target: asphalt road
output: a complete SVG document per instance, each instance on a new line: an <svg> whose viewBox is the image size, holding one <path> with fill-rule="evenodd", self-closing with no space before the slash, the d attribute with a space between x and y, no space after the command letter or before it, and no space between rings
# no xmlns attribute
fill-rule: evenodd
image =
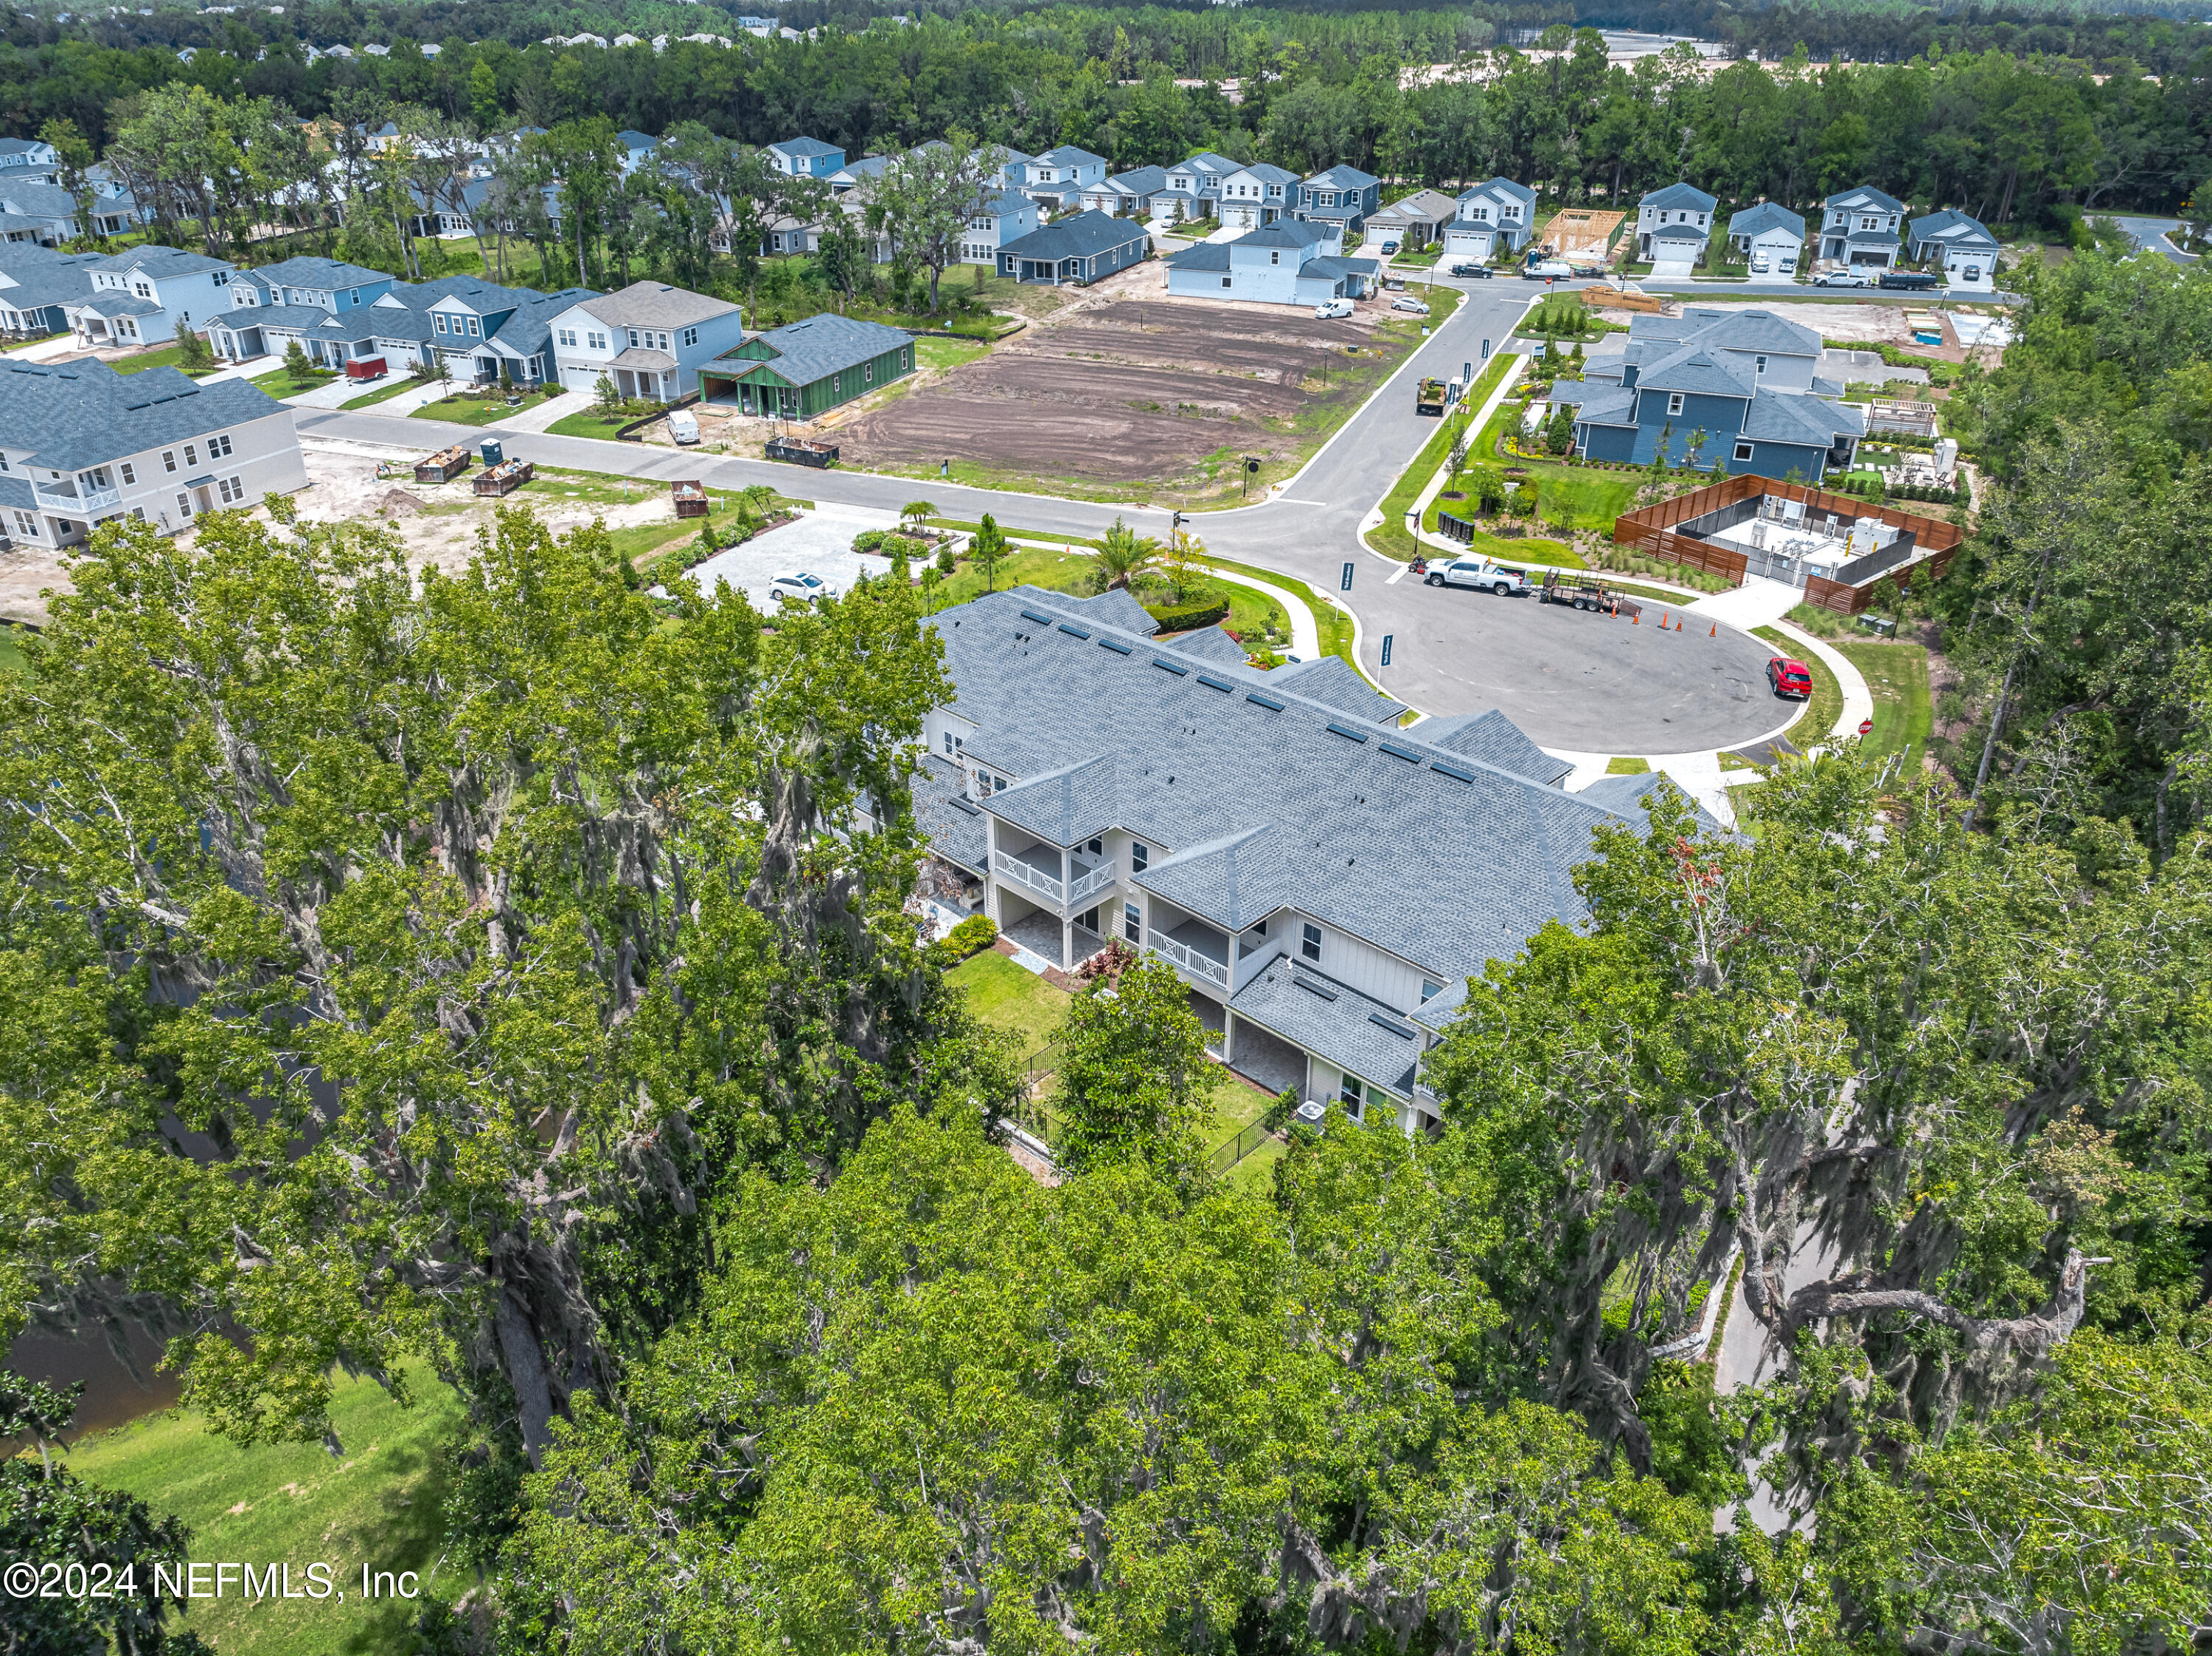
<svg viewBox="0 0 2212 1656"><path fill-rule="evenodd" d="M2177 219L2136 216L2115 216L2115 223L2134 240L2138 247L2159 252L2173 263L2185 266L2197 263L2200 256L2182 252L2167 240L2168 234L2180 229L2180 221Z"/></svg>
<svg viewBox="0 0 2212 1656"><path fill-rule="evenodd" d="M1461 591L1431 589L1409 578L1389 584L1402 567L1366 549L1360 526L1437 426L1414 413L1412 388L1417 376L1455 377L1466 363L1480 363L1485 338L1501 348L1543 286L1512 280L1441 283L1466 289L1468 299L1274 499L1251 507L1193 514L1190 526L1213 555L1295 576L1344 603L1357 620L1361 665L1388 692L1426 713L1448 714L1504 707L1539 744L1574 751L1668 755L1729 744L1759 735L1779 721L1763 695L1765 647L1740 633L1696 640L1528 603L1487 608ZM545 464L657 479L701 477L717 488L762 482L817 499L894 511L922 491L950 516L973 519L986 511L1024 528L1095 537L1121 516L1142 532L1165 539L1171 520L1167 509L1099 504L839 470L812 475L789 465L585 439L513 434L508 448ZM508 435L501 430L318 409L297 416L303 434L424 446ZM1393 640L1391 665L1380 664L1384 638ZM1354 571L1351 591L1340 591L1346 564ZM1755 674L1754 695L1740 693Z"/></svg>

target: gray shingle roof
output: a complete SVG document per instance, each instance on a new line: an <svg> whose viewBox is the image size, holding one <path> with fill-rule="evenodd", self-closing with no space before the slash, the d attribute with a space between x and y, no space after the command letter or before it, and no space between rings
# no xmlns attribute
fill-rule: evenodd
<svg viewBox="0 0 2212 1656"><path fill-rule="evenodd" d="M1828 447L1838 434L1864 435L1865 415L1857 405L1831 402L1812 395L1761 391L1753 397L1741 435L1746 438Z"/></svg>
<svg viewBox="0 0 2212 1656"><path fill-rule="evenodd" d="M1165 169L1153 165L1128 169L1088 187L1095 191L1108 186L1117 186L1125 193L1140 197L1151 197L1165 188Z"/></svg>
<svg viewBox="0 0 2212 1656"><path fill-rule="evenodd" d="M1725 310L1711 307L1690 307L1680 318L1637 317L1633 321L1668 324L1671 332L1657 327L1640 328L1632 325L1631 340L1669 337L1682 343L1696 343L1723 349L1818 357L1821 349L1820 337L1814 329L1786 319L1764 309Z"/></svg>
<svg viewBox="0 0 2212 1656"><path fill-rule="evenodd" d="M1247 664L1247 652L1243 645L1217 625L1175 636L1172 641L1178 652L1232 667L1242 668Z"/></svg>
<svg viewBox="0 0 2212 1656"><path fill-rule="evenodd" d="M1948 209L1912 219L1910 225L1910 239L1916 246L1929 239L1946 246L1985 248L1994 252L1999 246L1995 237L1977 220L1957 210Z"/></svg>
<svg viewBox="0 0 2212 1656"><path fill-rule="evenodd" d="M1424 719L1410 731L1432 744L1554 786L1572 771L1572 764L1545 752L1498 709L1480 713Z"/></svg>
<svg viewBox="0 0 2212 1656"><path fill-rule="evenodd" d="M765 364L793 385L811 385L835 373L870 361L890 350L910 344L913 337L887 325L825 312L757 336L757 342L776 353ZM750 365L749 360L726 355L717 361L745 364L734 369L741 374Z"/></svg>
<svg viewBox="0 0 2212 1656"><path fill-rule="evenodd" d="M0 446L31 452L33 464L63 471L75 470L283 412L283 405L242 380L198 385L173 367L157 367L124 376L100 361L52 365L10 361L0 367Z"/></svg>
<svg viewBox="0 0 2212 1656"><path fill-rule="evenodd" d="M1894 248L1899 245L1899 238L1896 232L1886 230L1853 229L1845 236L1846 245L1855 247L1881 247Z"/></svg>
<svg viewBox="0 0 2212 1656"><path fill-rule="evenodd" d="M960 715L977 725L969 754L1021 779L982 808L1063 846L1119 825L1166 852L1137 883L1225 926L1229 911L1269 900L1378 943L1447 980L1494 956L1509 958L1542 922L1585 913L1569 877L1589 855L1592 827L1622 815L1405 731L1344 718L1340 709L1308 698L1299 671L1245 675L1219 670L1203 658L1101 625L1057 596L1026 586L977 599L935 617ZM1228 880L1227 844L1239 845L1235 883Z"/></svg>
<svg viewBox="0 0 2212 1656"><path fill-rule="evenodd" d="M1766 202L1737 212L1729 219L1729 232L1731 237L1752 237L1778 227L1784 230L1802 241L1806 233L1805 222L1801 215L1775 203Z"/></svg>
<svg viewBox="0 0 2212 1656"><path fill-rule="evenodd" d="M258 269L255 273L268 285L329 291L386 283L392 280L386 273L336 260L305 255Z"/></svg>
<svg viewBox="0 0 2212 1656"><path fill-rule="evenodd" d="M768 146L770 149L792 157L809 158L820 155L842 153L836 146L807 137L799 137L776 143Z"/></svg>
<svg viewBox="0 0 2212 1656"><path fill-rule="evenodd" d="M1299 182L1299 175L1287 169L1266 162L1255 162L1237 169L1230 176L1248 175L1262 183L1288 185Z"/></svg>
<svg viewBox="0 0 2212 1656"><path fill-rule="evenodd" d="M1236 239L1234 246L1285 248L1304 251L1336 239L1331 227L1303 220L1279 219L1271 223L1252 230Z"/></svg>
<svg viewBox="0 0 2212 1656"><path fill-rule="evenodd" d="M1114 217L1095 209L1087 209L1002 245L1000 253L1034 260L1054 260L1071 258L1089 258L1137 242L1148 242L1148 231L1133 220Z"/></svg>
<svg viewBox="0 0 2212 1656"><path fill-rule="evenodd" d="M699 294L655 281L639 281L623 289L587 298L580 302L589 313L612 326L680 327L726 315L740 308L735 302Z"/></svg>
<svg viewBox="0 0 2212 1656"><path fill-rule="evenodd" d="M1344 190L1362 190L1380 181L1376 177L1345 164L1340 164L1307 177L1303 182L1309 186Z"/></svg>
<svg viewBox="0 0 2212 1656"><path fill-rule="evenodd" d="M1157 633L1157 624L1148 611L1127 589L1116 587L1089 598L1063 599L1061 604L1079 610L1086 619L1142 636L1152 636Z"/></svg>
<svg viewBox="0 0 2212 1656"><path fill-rule="evenodd" d="M1054 168L1105 164L1105 158L1073 145L1064 143L1031 159L1037 163Z"/></svg>
<svg viewBox="0 0 2212 1656"><path fill-rule="evenodd" d="M1662 226L1651 233L1653 240L1694 243L1705 240L1707 232L1687 223L1677 222Z"/></svg>
<svg viewBox="0 0 2212 1656"><path fill-rule="evenodd" d="M1753 392L1752 376L1747 365L1741 368L1724 355L1694 343L1659 361L1640 373L1637 389L1735 397L1748 397Z"/></svg>
<svg viewBox="0 0 2212 1656"><path fill-rule="evenodd" d="M1228 243L1201 242L1167 255L1160 262L1172 270L1199 272L1227 272L1231 267Z"/></svg>
<svg viewBox="0 0 2212 1656"><path fill-rule="evenodd" d="M1589 391L1581 399L1577 417L1580 422L1632 427L1636 424L1637 392L1632 389L1606 388ZM1559 396L1559 387L1554 387L1554 397Z"/></svg>
<svg viewBox="0 0 2212 1656"><path fill-rule="evenodd" d="M1668 210L1680 209L1711 213L1717 204L1717 198L1685 182L1678 182L1647 193L1640 198L1639 206Z"/></svg>
<svg viewBox="0 0 2212 1656"><path fill-rule="evenodd" d="M1411 1095L1415 1064L1424 1045L1419 1032L1405 1016L1301 963L1279 960L1267 967L1230 1001L1237 1012L1316 1052L1333 1064L1404 1099Z"/></svg>
<svg viewBox="0 0 2212 1656"><path fill-rule="evenodd" d="M1392 723L1406 712L1404 706L1378 693L1343 658L1329 654L1316 660L1279 668L1268 676L1270 683L1291 685L1297 695L1363 719L1377 723Z"/></svg>
<svg viewBox="0 0 2212 1656"><path fill-rule="evenodd" d="M988 858L988 823L979 810L962 797L963 780L962 770L939 755L924 755L919 772L911 778L909 786L916 822L939 854L979 875L985 871Z"/></svg>
<svg viewBox="0 0 2212 1656"><path fill-rule="evenodd" d="M75 218L77 209L76 199L59 186L21 176L12 172L0 176L0 201L9 211L44 221Z"/></svg>
<svg viewBox="0 0 2212 1656"><path fill-rule="evenodd" d="M1371 277L1378 274L1381 267L1378 261L1352 257L1323 256L1308 260L1302 268L1301 274L1310 272L1333 276L1358 276Z"/></svg>
<svg viewBox="0 0 2212 1656"><path fill-rule="evenodd" d="M1832 210L1846 209L1901 213L1905 211L1904 203L1872 186L1858 186L1831 196L1824 201L1823 206Z"/></svg>

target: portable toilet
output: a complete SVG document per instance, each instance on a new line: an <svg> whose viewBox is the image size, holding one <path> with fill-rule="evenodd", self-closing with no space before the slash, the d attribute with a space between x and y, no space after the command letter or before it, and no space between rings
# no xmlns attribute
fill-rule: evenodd
<svg viewBox="0 0 2212 1656"><path fill-rule="evenodd" d="M486 440L482 442L480 451L483 462L486 466L493 466L503 463L503 445L499 440Z"/></svg>

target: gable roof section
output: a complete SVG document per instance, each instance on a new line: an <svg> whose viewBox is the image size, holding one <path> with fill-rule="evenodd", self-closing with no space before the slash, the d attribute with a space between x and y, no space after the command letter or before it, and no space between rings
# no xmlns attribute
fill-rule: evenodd
<svg viewBox="0 0 2212 1656"><path fill-rule="evenodd" d="M1909 240L1915 245L1932 240L1951 246L1967 246L1995 252L1999 245L1992 234L1979 221L1955 209L1944 209L1911 220Z"/></svg>
<svg viewBox="0 0 2212 1656"><path fill-rule="evenodd" d="M1377 177L1346 165L1339 164L1308 177L1302 181L1306 186L1341 190L1362 190L1379 183Z"/></svg>
<svg viewBox="0 0 2212 1656"><path fill-rule="evenodd" d="M1146 165L1112 175L1087 188L1093 191L1109 189L1131 196L1148 196L1157 193L1165 187L1166 169L1155 165Z"/></svg>
<svg viewBox="0 0 2212 1656"><path fill-rule="evenodd" d="M1285 248L1303 252L1336 239L1338 233L1334 227L1302 220L1279 219L1269 224L1247 232L1228 245L1266 248Z"/></svg>
<svg viewBox="0 0 2212 1656"><path fill-rule="evenodd" d="M199 385L173 367L155 367L125 376L96 360L55 365L10 361L0 368L0 446L31 452L32 463L63 471L74 470L284 411L283 405L249 384L237 379Z"/></svg>
<svg viewBox="0 0 2212 1656"><path fill-rule="evenodd" d="M254 274L270 287L289 287L327 291L390 282L393 279L386 273L336 260L305 255L258 269Z"/></svg>
<svg viewBox="0 0 2212 1656"><path fill-rule="evenodd" d="M731 314L740 308L736 303L656 282L641 281L612 294L595 294L579 302L590 314L612 326L684 326Z"/></svg>
<svg viewBox="0 0 2212 1656"><path fill-rule="evenodd" d="M1716 197L1685 182L1677 183L1648 192L1640 198L1638 207L1665 210L1680 209L1711 213L1718 204Z"/></svg>
<svg viewBox="0 0 2212 1656"><path fill-rule="evenodd" d="M1813 395L1760 391L1753 397L1742 429L1736 435L1748 439L1829 448L1838 434L1864 435L1865 415L1857 405L1831 402Z"/></svg>
<svg viewBox="0 0 2212 1656"><path fill-rule="evenodd" d="M775 354L764 363L793 385L809 385L842 370L867 362L893 349L909 344L913 337L887 325L825 312L759 335L746 343L763 345ZM752 360L735 358L726 353L718 361L738 361L751 367Z"/></svg>
<svg viewBox="0 0 2212 1656"><path fill-rule="evenodd" d="M1413 223L1434 223L1447 221L1455 215L1458 203L1456 200L1437 191L1424 189L1381 208L1370 221L1385 221Z"/></svg>
<svg viewBox="0 0 2212 1656"><path fill-rule="evenodd" d="M1230 1003L1240 1014L1283 1034L1402 1099L1411 1096L1415 1065L1423 1044L1417 1031L1401 1013L1301 963L1280 958L1263 968Z"/></svg>
<svg viewBox="0 0 2212 1656"><path fill-rule="evenodd" d="M1170 640L1178 651L1188 655L1241 669L1247 664L1247 653L1243 646L1216 624L1182 634Z"/></svg>
<svg viewBox="0 0 2212 1656"><path fill-rule="evenodd" d="M1537 198L1534 190L1500 175L1469 188L1455 198L1460 202L1500 200L1513 200L1532 209Z"/></svg>
<svg viewBox="0 0 2212 1656"><path fill-rule="evenodd" d="M1544 751L1497 708L1480 713L1425 719L1409 731L1433 744L1550 786L1555 786L1572 771L1572 765Z"/></svg>
<svg viewBox="0 0 2212 1656"><path fill-rule="evenodd" d="M770 150L793 159L808 159L822 155L843 154L840 148L810 137L796 137L768 145Z"/></svg>
<svg viewBox="0 0 2212 1656"><path fill-rule="evenodd" d="M1302 696L1372 723L1392 724L1406 711L1404 706L1375 690L1351 664L1335 655L1325 655L1315 661L1293 664L1276 670L1267 676L1269 683L1291 685Z"/></svg>
<svg viewBox="0 0 2212 1656"><path fill-rule="evenodd" d="M1239 167L1228 177L1249 177L1264 184L1286 185L1299 183L1299 175L1289 170L1270 163L1255 162Z"/></svg>
<svg viewBox="0 0 2212 1656"><path fill-rule="evenodd" d="M1902 214L1905 210L1904 203L1872 186L1862 185L1833 194L1824 200L1823 207L1830 210L1855 210Z"/></svg>
<svg viewBox="0 0 2212 1656"><path fill-rule="evenodd" d="M1239 164L1231 159L1212 151L1200 151L1164 169L1168 173L1190 173L1226 176L1239 170Z"/></svg>
<svg viewBox="0 0 2212 1656"><path fill-rule="evenodd" d="M1722 354L1695 342L1652 364L1639 374L1637 390L1744 398L1753 395L1752 374Z"/></svg>
<svg viewBox="0 0 2212 1656"><path fill-rule="evenodd" d="M1708 230L1688 223L1677 221L1662 226L1651 232L1651 239L1656 242L1677 242L1690 244L1703 242L1707 239Z"/></svg>
<svg viewBox="0 0 2212 1656"><path fill-rule="evenodd" d="M1140 223L1088 209L1001 245L1000 253L1036 260L1054 260L1069 258L1088 258L1139 241L1149 241L1149 234Z"/></svg>
<svg viewBox="0 0 2212 1656"><path fill-rule="evenodd" d="M1773 202L1765 202L1735 213L1729 220L1729 233L1731 237L1753 237L1777 229L1784 230L1801 241L1805 239L1806 225L1801 215Z"/></svg>
<svg viewBox="0 0 2212 1656"><path fill-rule="evenodd" d="M1160 262L1170 270L1204 273L1216 272L1225 273L1231 270L1230 243L1201 242L1163 256Z"/></svg>
<svg viewBox="0 0 2212 1656"><path fill-rule="evenodd" d="M1062 144L1033 158L1034 162L1054 168L1082 167L1095 164L1103 167L1106 164L1105 158L1071 144Z"/></svg>

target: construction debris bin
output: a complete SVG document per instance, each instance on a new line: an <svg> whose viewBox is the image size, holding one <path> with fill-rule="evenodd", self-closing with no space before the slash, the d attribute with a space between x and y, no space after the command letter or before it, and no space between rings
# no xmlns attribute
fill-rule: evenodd
<svg viewBox="0 0 2212 1656"><path fill-rule="evenodd" d="M517 458L492 466L477 476L474 482L474 492L479 496L503 496L531 480L534 470L532 463Z"/></svg>
<svg viewBox="0 0 2212 1656"><path fill-rule="evenodd" d="M496 440L486 440L481 443L480 449L483 463L487 466L498 466L504 459L502 442Z"/></svg>
<svg viewBox="0 0 2212 1656"><path fill-rule="evenodd" d="M467 468L470 463L469 452L465 446L455 445L417 462L415 467L415 478L418 482L436 483L449 481Z"/></svg>
<svg viewBox="0 0 2212 1656"><path fill-rule="evenodd" d="M839 450L836 445L822 444L795 438L775 438L765 444L765 455L770 459L825 469L838 458Z"/></svg>
<svg viewBox="0 0 2212 1656"><path fill-rule="evenodd" d="M709 502L702 481L698 480L672 481L671 486L676 514L678 519L702 518L708 516Z"/></svg>

